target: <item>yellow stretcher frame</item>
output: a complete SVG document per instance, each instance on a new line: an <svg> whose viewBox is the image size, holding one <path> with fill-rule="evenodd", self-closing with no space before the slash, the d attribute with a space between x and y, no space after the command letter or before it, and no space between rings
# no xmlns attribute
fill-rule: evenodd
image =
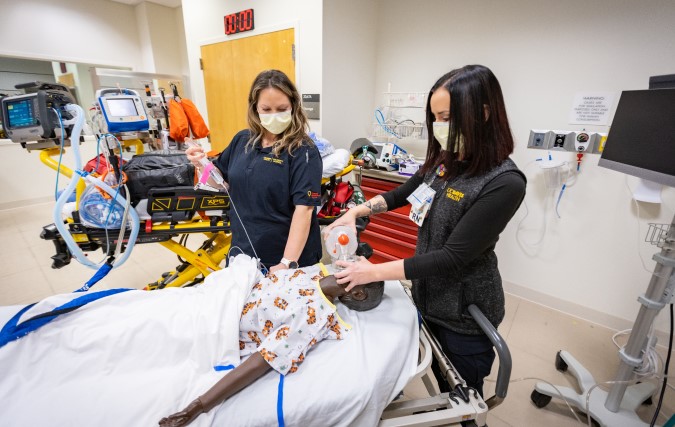
<svg viewBox="0 0 675 427"><path fill-rule="evenodd" d="M188 285L196 281L199 275L206 276L212 272L221 269L220 265L229 251L231 243L231 233L220 232L202 232L210 243L206 248L200 248L194 251L189 249L172 238L158 243L185 261L175 269L165 273L156 281L148 284L144 289L149 290L160 289L166 287L180 287ZM191 230L209 228L211 224L209 220L194 220L186 223L172 224L166 222L152 223L150 235L154 231L170 231L178 234L195 233ZM53 158L65 152L65 148L59 147L51 147L40 150L40 161L47 166L73 180L73 170L59 163ZM144 154L144 145L140 139L121 140L122 148L135 147L135 155ZM79 208L80 198L86 186L83 180L80 180L76 187L76 207ZM89 237L85 234L74 233L73 238L76 242L81 243L89 241Z"/></svg>

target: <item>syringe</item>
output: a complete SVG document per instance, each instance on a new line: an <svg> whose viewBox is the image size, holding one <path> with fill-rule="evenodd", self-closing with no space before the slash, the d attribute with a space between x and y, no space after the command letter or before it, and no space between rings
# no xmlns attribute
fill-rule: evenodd
<svg viewBox="0 0 675 427"><path fill-rule="evenodd" d="M212 178L215 183L224 188L226 188L227 183L225 181L220 171L215 167L211 161L209 161L204 155L199 161L202 167L203 171L199 181L200 184L207 184L208 178ZM187 139L183 142L189 146L194 147L200 147L198 144L191 140Z"/></svg>

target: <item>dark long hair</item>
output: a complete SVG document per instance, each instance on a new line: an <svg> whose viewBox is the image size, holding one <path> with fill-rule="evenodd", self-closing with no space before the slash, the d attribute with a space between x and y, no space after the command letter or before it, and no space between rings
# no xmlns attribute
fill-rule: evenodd
<svg viewBox="0 0 675 427"><path fill-rule="evenodd" d="M461 68L453 70L441 77L432 87L428 97L426 109L426 122L429 138L426 159L421 171L424 175L443 163L447 172L441 179L448 179L464 173L470 176L481 175L500 164L514 151L514 141L508 121L500 83L489 68L481 65L468 65ZM450 131L448 139L448 150L444 152L433 134L433 123L435 119L430 106L431 95L442 86L450 93ZM463 159L467 162L466 169L460 170L460 163L454 152L460 141L460 136L463 137Z"/></svg>

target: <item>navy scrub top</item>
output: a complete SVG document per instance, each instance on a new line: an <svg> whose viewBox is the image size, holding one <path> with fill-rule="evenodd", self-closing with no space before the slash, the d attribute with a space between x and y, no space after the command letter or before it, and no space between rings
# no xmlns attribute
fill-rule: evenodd
<svg viewBox="0 0 675 427"><path fill-rule="evenodd" d="M317 206L321 204L320 190L322 174L322 162L318 149L309 140L294 151L292 156L285 150L277 157L272 152L272 147L263 148L258 141L255 146L246 148L250 135L250 130L241 130L214 163L223 174L230 186L229 193L240 217L241 222L231 206L229 214L232 232L232 247L239 247L247 255L255 257L245 232L247 232L258 256L267 269L279 263L283 257L294 211L296 205ZM316 264L321 259L322 253L320 231L315 209L312 216L308 238L298 262L301 267ZM231 253L237 254L236 249Z"/></svg>

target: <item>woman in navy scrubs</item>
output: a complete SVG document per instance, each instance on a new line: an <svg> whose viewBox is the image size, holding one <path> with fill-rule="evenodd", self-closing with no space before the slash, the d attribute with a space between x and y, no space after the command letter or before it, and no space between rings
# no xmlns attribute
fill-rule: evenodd
<svg viewBox="0 0 675 427"><path fill-rule="evenodd" d="M264 267L272 273L280 269L301 267L317 263L322 255L319 227L315 207L321 204L320 188L322 173L322 161L318 150L307 134L308 124L297 89L283 72L276 70L267 70L259 74L253 82L248 99L248 128L237 133L229 145L214 162L229 185L229 193L236 212L231 208L232 248L237 247L250 256L259 258ZM199 161L205 155L201 147L190 147L186 151L189 160L197 166Z"/></svg>

